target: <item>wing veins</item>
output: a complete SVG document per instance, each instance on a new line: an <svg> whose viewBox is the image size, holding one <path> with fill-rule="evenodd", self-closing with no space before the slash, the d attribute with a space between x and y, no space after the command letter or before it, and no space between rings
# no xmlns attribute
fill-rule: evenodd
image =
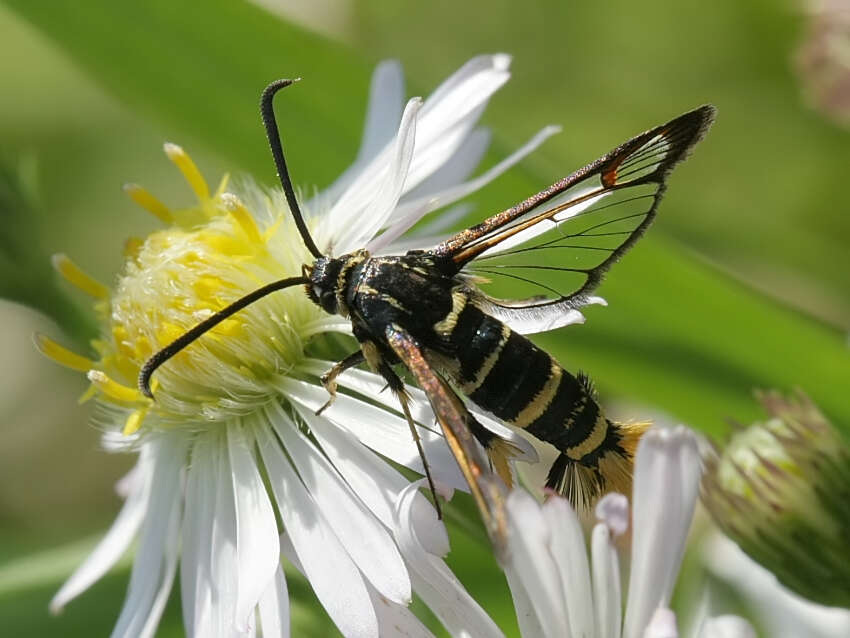
<svg viewBox="0 0 850 638"><path fill-rule="evenodd" d="M493 271L481 268L475 268L476 272L481 272L494 275L507 277L537 286L546 290L556 295L560 298L564 298L564 295L560 291L540 282L514 274L505 272Z"/></svg>

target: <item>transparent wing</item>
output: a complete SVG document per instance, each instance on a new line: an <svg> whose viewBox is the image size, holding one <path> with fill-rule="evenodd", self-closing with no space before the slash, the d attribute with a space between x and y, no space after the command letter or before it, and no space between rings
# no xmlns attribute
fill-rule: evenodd
<svg viewBox="0 0 850 638"><path fill-rule="evenodd" d="M596 300L589 295L600 283L605 273L640 237L653 220L670 171L702 137L713 120L715 109L710 106L703 106L633 138L601 158L526 200L445 241L431 252L451 259L461 275L465 276L481 290L480 302L495 316L526 333L550 329L576 320L568 311Z"/></svg>

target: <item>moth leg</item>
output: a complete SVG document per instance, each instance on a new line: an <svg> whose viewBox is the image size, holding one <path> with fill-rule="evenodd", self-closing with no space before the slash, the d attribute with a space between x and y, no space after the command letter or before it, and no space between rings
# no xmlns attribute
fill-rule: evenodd
<svg viewBox="0 0 850 638"><path fill-rule="evenodd" d="M397 398L400 404L423 465L424 471L434 502L435 507L437 511L438 519L442 520L442 511L429 465L422 446L421 440L409 407L410 397L405 389L403 380L399 377L388 362L381 354L377 346L371 341L364 341L361 346L363 354L373 370L382 376L393 393Z"/></svg>
<svg viewBox="0 0 850 638"><path fill-rule="evenodd" d="M468 484L480 511L486 527L498 553L505 551L507 540L507 527L505 515L503 486L490 469L489 463L477 445L467 417L471 416L459 397L431 368L414 338L396 324L387 327L385 334L390 348L415 377L420 387L427 395L450 448Z"/></svg>
<svg viewBox="0 0 850 638"><path fill-rule="evenodd" d="M348 369L356 366L362 363L366 360L362 350L358 350L344 358L344 359L333 366L329 371L322 375L321 382L324 387L330 396L327 402L315 412L317 416L333 404L336 397L337 386L336 379L341 373Z"/></svg>

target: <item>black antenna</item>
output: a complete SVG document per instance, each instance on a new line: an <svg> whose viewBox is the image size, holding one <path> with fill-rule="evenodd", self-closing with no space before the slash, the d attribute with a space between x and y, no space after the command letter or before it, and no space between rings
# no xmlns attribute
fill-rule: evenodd
<svg viewBox="0 0 850 638"><path fill-rule="evenodd" d="M208 331L238 311L265 296L273 292L296 285L309 283L309 279L305 277L292 277L273 282L255 290L232 303L189 330L149 358L142 367L138 379L138 386L143 395L149 398L153 398L150 386L151 377L157 368Z"/></svg>
<svg viewBox="0 0 850 638"><path fill-rule="evenodd" d="M279 178L288 204L299 232L308 250L317 259L323 256L316 246L306 226L293 189L283 152L281 139L273 108L273 97L281 89L286 87L299 80L282 79L274 81L265 88L261 96L260 107L262 119L264 124Z"/></svg>

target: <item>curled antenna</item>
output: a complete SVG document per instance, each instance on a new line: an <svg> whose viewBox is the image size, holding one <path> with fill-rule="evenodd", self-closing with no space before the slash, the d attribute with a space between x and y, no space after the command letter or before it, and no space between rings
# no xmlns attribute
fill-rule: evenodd
<svg viewBox="0 0 850 638"><path fill-rule="evenodd" d="M248 305L273 292L296 285L309 283L309 279L305 277L292 277L273 282L257 289L237 300L187 331L168 345L157 352L146 361L141 370L138 379L138 386L143 395L149 398L153 398L150 386L151 378L156 369L194 341L224 320Z"/></svg>
<svg viewBox="0 0 850 638"><path fill-rule="evenodd" d="M266 87L261 95L260 106L261 114L273 157L285 196L296 225L305 245L312 255L317 259L323 256L316 246L307 228L295 195L285 160L279 129L276 120L273 107L273 98L278 91L299 80L281 79L273 82Z"/></svg>

